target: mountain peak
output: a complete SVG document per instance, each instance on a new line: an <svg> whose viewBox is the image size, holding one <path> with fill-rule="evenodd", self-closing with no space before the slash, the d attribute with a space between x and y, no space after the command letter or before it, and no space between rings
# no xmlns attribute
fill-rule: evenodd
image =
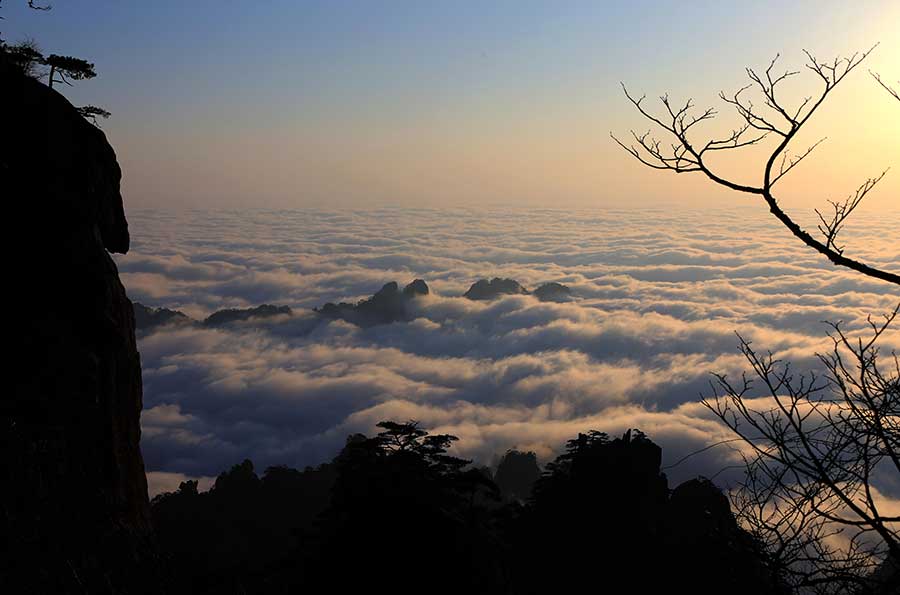
<svg viewBox="0 0 900 595"><path fill-rule="evenodd" d="M495 299L503 295L525 295L529 293L518 281L512 279L495 277L489 280L482 279L474 283L463 296L472 300L490 300Z"/></svg>

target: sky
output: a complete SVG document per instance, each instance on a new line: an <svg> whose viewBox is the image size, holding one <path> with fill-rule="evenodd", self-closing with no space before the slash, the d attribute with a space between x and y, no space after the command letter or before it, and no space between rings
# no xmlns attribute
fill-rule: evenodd
<svg viewBox="0 0 900 595"><path fill-rule="evenodd" d="M749 201L697 176L648 171L613 145L608 133L647 128L621 94L619 81L651 98L667 91L675 98L693 97L699 105L718 105L717 93L744 85L744 66L762 68L779 52L785 67L802 67L804 47L825 59L881 44L865 65L891 80L900 79L900 5L890 1L614 2L295 2L57 1L50 12L29 11L23 1L3 2L3 36L12 41L33 36L46 51L76 55L94 61L100 77L62 90L75 104L99 104L113 113L103 126L123 165L126 208L175 209L191 208L422 207L481 205L540 207L725 206ZM825 135L829 139L782 184L780 199L804 209L847 194L864 180L895 164L900 151L900 107L861 68L845 80L798 141L797 150ZM873 212L894 206L900 190L900 175L892 171L866 205ZM731 175L751 183L761 176L759 152L719 165ZM802 73L786 90L786 98L799 98L818 89L814 74ZM732 114L725 109L711 131L733 126Z"/></svg>

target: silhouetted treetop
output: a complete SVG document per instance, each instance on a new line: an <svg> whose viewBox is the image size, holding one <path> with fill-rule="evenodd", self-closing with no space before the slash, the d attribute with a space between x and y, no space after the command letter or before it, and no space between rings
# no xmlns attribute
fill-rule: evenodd
<svg viewBox="0 0 900 595"><path fill-rule="evenodd" d="M0 40L0 62L11 66L26 76L35 79L40 79L46 76L48 85L51 89L55 83L62 82L71 85L70 80L83 80L97 77L93 64L85 60L69 56L62 56L55 54L45 57L35 41L29 39L9 46ZM75 108L80 115L95 125L99 127L98 118L106 119L111 115L109 111L95 105L86 105Z"/></svg>
<svg viewBox="0 0 900 595"><path fill-rule="evenodd" d="M90 121L95 125L99 127L99 123L97 122L97 118L107 119L112 114L108 111L93 105L87 105L76 108L79 114L86 119Z"/></svg>
<svg viewBox="0 0 900 595"><path fill-rule="evenodd" d="M448 434L430 434L416 422L383 421L376 436L351 435L333 462L301 471L282 466L269 467L259 481L247 460L220 475L213 490L197 495L195 482L183 482L178 492L154 499L154 516L161 541L172 554L185 593L347 592L390 593L422 585L432 594L503 593L514 595L579 592L601 586L608 592L781 593L753 539L739 529L721 491L705 479L686 483L669 495L666 479L659 471L660 448L636 429L614 439L596 430L579 434L546 470L532 499L500 501L491 474L447 453L457 438ZM496 475L533 480L539 471L534 453L510 450L503 456Z"/></svg>
<svg viewBox="0 0 900 595"><path fill-rule="evenodd" d="M22 74L31 78L39 78L43 74L40 67L44 64L44 57L37 43L33 40L25 40L18 43L10 45L0 45L0 48L5 56L6 60L22 72Z"/></svg>
<svg viewBox="0 0 900 595"><path fill-rule="evenodd" d="M253 464L249 459L245 459L242 463L232 466L229 471L221 473L217 478L214 485L214 489L219 490L232 488L241 488L258 484L259 479L254 470Z"/></svg>
<svg viewBox="0 0 900 595"><path fill-rule="evenodd" d="M76 80L83 80L96 77L96 73L94 69L94 64L82 59L70 56L63 56L55 54L51 54L45 60L45 64L50 67L50 71L48 83L52 89L54 82L62 82L71 86L69 79Z"/></svg>

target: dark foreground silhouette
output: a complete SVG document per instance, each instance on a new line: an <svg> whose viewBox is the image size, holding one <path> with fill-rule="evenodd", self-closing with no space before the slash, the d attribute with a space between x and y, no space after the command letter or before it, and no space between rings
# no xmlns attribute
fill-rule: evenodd
<svg viewBox="0 0 900 595"><path fill-rule="evenodd" d="M508 452L494 474L446 453L455 437L428 434L413 423L383 422L377 437L352 436L334 461L301 471L272 466L259 478L249 460L220 475L210 491L198 494L196 482L184 482L177 492L156 496L151 505L161 551L170 559L173 592L224 593L317 592L324 587L335 593L382 593L415 590L438 593L573 593L585 588L593 592L784 593L753 539L737 526L724 495L706 479L691 480L670 491L660 468L661 449L637 430L615 439L596 431L579 435L541 474L533 453Z"/></svg>
<svg viewBox="0 0 900 595"><path fill-rule="evenodd" d="M120 192L120 166L102 131L90 123L62 94L27 76L0 43L0 194L4 201L4 249L8 285L14 289L21 312L10 319L3 333L10 347L0 411L0 593L158 593L159 586L144 467L139 446L142 393L140 361L135 339L133 310L109 252L126 253L129 248L129 233Z"/></svg>

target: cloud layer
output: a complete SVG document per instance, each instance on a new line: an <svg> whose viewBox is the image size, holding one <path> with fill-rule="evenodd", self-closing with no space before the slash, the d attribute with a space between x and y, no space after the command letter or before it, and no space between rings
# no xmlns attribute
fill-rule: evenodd
<svg viewBox="0 0 900 595"><path fill-rule="evenodd" d="M638 426L663 446L667 464L727 435L698 402L712 371L736 374L744 369L734 332L795 362L802 370L815 366L815 353L829 347L824 320L843 320L850 331L864 328L866 314L888 311L898 300L897 288L833 268L756 210L704 211L450 211L391 209L362 212L286 211L131 213L133 251L117 260L130 297L145 304L179 309L199 319L220 308L274 303L292 306L295 314L220 328L164 328L141 338L145 389L143 450L153 485L165 490L182 477L207 477L248 456L259 466L316 464L334 455L349 432L369 432L381 419L416 419L431 429L460 436L459 453L487 463L508 447L535 449L545 461L579 430L600 429L611 433ZM327 301L355 301L370 295L388 281L406 282L425 278L433 294L415 300L414 320L362 329L342 321L321 321L310 309ZM542 303L532 296L508 296L491 302L473 302L460 297L474 280L492 276L513 277L529 288L553 280L570 286L578 298L571 303ZM892 269L900 269L900 248L892 238L900 220L880 217L848 229L847 252ZM729 464L732 452L719 447L669 470L674 479L717 472ZM893 334L885 346L900 344Z"/></svg>

